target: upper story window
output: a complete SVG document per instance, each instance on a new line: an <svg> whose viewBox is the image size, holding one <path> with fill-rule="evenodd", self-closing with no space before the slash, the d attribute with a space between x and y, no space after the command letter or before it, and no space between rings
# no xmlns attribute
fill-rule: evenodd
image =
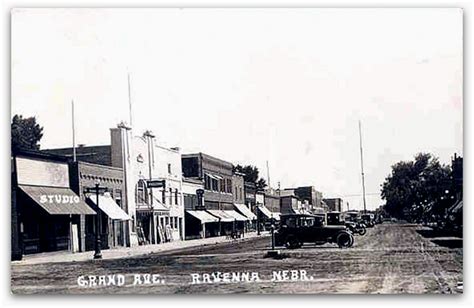
<svg viewBox="0 0 474 308"><path fill-rule="evenodd" d="M175 205L178 205L179 204L178 199L178 189L175 189Z"/></svg>
<svg viewBox="0 0 474 308"><path fill-rule="evenodd" d="M169 174L173 173L171 171L171 165L169 162L167 165L168 174Z"/></svg>
<svg viewBox="0 0 474 308"><path fill-rule="evenodd" d="M136 186L136 190L135 197L137 205L140 205L147 204L148 199L147 194L147 190L146 185L144 180L139 180Z"/></svg>
<svg viewBox="0 0 474 308"><path fill-rule="evenodd" d="M207 190L210 190L211 188L211 179L206 173L204 176L205 183L204 184L205 187L203 187Z"/></svg>
<svg viewBox="0 0 474 308"><path fill-rule="evenodd" d="M226 192L228 193L232 193L232 180L230 179L225 180L227 181L227 186L226 184L227 190Z"/></svg>
<svg viewBox="0 0 474 308"><path fill-rule="evenodd" d="M219 191L219 184L217 179L211 179L211 190L215 191Z"/></svg>

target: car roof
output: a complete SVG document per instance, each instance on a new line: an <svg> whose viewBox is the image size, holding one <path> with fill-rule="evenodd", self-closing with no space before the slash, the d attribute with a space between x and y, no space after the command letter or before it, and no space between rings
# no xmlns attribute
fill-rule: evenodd
<svg viewBox="0 0 474 308"><path fill-rule="evenodd" d="M318 215L308 214L301 214L295 213L297 214L283 214L279 217L319 217Z"/></svg>

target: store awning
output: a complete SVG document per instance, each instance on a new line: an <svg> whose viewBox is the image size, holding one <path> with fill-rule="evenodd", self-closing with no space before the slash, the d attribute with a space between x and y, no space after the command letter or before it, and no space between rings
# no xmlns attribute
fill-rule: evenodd
<svg viewBox="0 0 474 308"><path fill-rule="evenodd" d="M231 216L237 221L247 221L249 220L246 216L242 215L237 212L233 210L226 210L225 213Z"/></svg>
<svg viewBox="0 0 474 308"><path fill-rule="evenodd" d="M257 218L255 214L244 204L234 204L234 205L240 213L247 217L248 220L256 220Z"/></svg>
<svg viewBox="0 0 474 308"><path fill-rule="evenodd" d="M220 219L221 222L231 222L235 221L235 217L234 217L226 211L220 210L207 210L207 212L208 212L214 216L215 216Z"/></svg>
<svg viewBox="0 0 474 308"><path fill-rule="evenodd" d="M19 188L31 198L41 207L51 215L93 215L97 213L90 207L76 194L69 188L63 188L39 186L19 185Z"/></svg>
<svg viewBox="0 0 474 308"><path fill-rule="evenodd" d="M219 220L220 219L216 217L203 210L198 211L190 210L185 211L199 220L203 223L218 222Z"/></svg>
<svg viewBox="0 0 474 308"><path fill-rule="evenodd" d="M99 195L99 207L110 219L115 220L120 220L122 221L131 220L130 216L124 211L120 208L118 204L108 195ZM93 203L97 205L96 202L96 196L94 195L87 196Z"/></svg>
<svg viewBox="0 0 474 308"><path fill-rule="evenodd" d="M261 212L268 218L272 218L272 212L264 206L259 206L258 208L260 211Z"/></svg>

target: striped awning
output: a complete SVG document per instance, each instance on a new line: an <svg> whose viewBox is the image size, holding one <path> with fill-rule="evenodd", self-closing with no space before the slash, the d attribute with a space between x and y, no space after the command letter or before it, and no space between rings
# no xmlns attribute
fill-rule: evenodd
<svg viewBox="0 0 474 308"><path fill-rule="evenodd" d="M219 220L220 219L216 217L203 210L196 211L194 210L187 210L186 212L199 220L203 223L218 222Z"/></svg>
<svg viewBox="0 0 474 308"><path fill-rule="evenodd" d="M272 212L267 208L264 206L262 205L258 207L258 208L262 214L266 216L268 218L272 218L273 216Z"/></svg>
<svg viewBox="0 0 474 308"><path fill-rule="evenodd" d="M210 214L220 219L221 222L231 222L235 221L235 217L228 213L225 213L228 211L218 210L207 210Z"/></svg>
<svg viewBox="0 0 474 308"><path fill-rule="evenodd" d="M247 217L248 220L256 220L257 218L255 214L244 204L234 204L235 208L242 214Z"/></svg>
<svg viewBox="0 0 474 308"><path fill-rule="evenodd" d="M231 216L237 221L248 221L248 218L246 216L242 215L237 212L233 210L226 210L225 213Z"/></svg>
<svg viewBox="0 0 474 308"><path fill-rule="evenodd" d="M124 221L131 220L131 218L126 212L122 210L119 206L110 196L111 195L103 194L105 195L100 195L98 196L99 202L98 206L110 219ZM97 200L95 195L89 195L88 197L93 203L97 205Z"/></svg>

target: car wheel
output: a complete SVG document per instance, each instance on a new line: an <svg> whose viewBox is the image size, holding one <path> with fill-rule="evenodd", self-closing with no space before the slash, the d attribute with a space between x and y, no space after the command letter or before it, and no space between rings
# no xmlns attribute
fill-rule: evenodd
<svg viewBox="0 0 474 308"><path fill-rule="evenodd" d="M289 235L291 236L288 236L285 242L285 247L289 249L295 249L301 247L301 244L297 237L293 235Z"/></svg>
<svg viewBox="0 0 474 308"><path fill-rule="evenodd" d="M359 227L358 234L361 235L365 235L367 231L365 227L361 227L360 229Z"/></svg>
<svg viewBox="0 0 474 308"><path fill-rule="evenodd" d="M342 231L337 235L336 240L336 242L340 248L347 248L352 246L354 241L354 239L352 235L348 232L344 231Z"/></svg>

